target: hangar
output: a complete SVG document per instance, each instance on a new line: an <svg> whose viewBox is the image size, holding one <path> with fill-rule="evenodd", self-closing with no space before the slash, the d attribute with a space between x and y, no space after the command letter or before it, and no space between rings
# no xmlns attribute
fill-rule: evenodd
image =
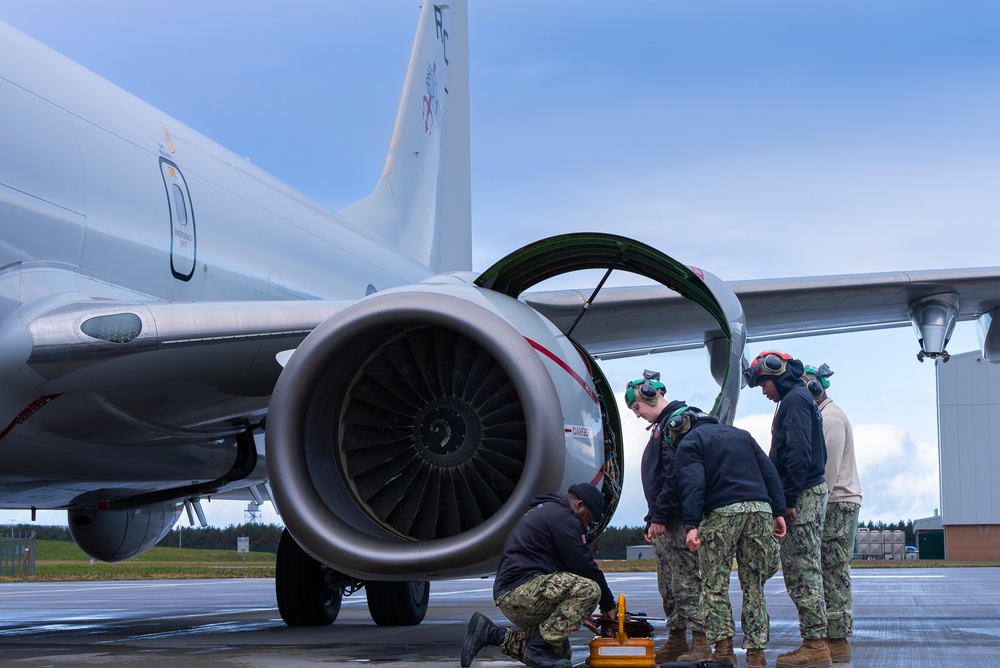
<svg viewBox="0 0 1000 668"><path fill-rule="evenodd" d="M938 526L943 532L944 559L956 560L1000 559L1000 487L995 484L1000 478L1000 365L988 363L978 351L953 355L947 363L937 361L938 427L938 446L941 492L941 516L915 521L915 528L932 531Z"/></svg>

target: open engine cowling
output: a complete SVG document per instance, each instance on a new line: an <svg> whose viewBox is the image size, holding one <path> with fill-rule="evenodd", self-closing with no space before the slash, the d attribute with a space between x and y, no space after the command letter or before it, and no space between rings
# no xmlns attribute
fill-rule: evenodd
<svg viewBox="0 0 1000 668"><path fill-rule="evenodd" d="M372 295L334 315L309 335L289 360L272 395L267 428L267 456L275 503L295 540L317 560L341 572L364 579L407 580L488 573L494 568L504 540L536 494L561 490L580 480L600 484L605 460L604 423L588 360L559 331L525 304L503 294L447 278Z"/></svg>

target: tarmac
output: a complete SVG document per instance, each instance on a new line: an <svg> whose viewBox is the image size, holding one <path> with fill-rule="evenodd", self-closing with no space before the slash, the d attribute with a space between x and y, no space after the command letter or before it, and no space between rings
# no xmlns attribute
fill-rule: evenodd
<svg viewBox="0 0 1000 668"><path fill-rule="evenodd" d="M326 628L288 628L281 621L276 608L273 579L183 580L0 584L4 611L0 617L0 666L46 667L148 664L151 668L189 666L273 668L387 666L427 667L459 666L459 652L471 612L479 609L499 623L507 623L491 601L492 578L432 582L431 602L425 622L415 627L377 627L369 617L363 591L345 599L337 622ZM853 661L845 668L939 668L945 666L1000 667L1000 568L948 568L857 569L853 572L855 628ZM776 655L799 645L797 617L779 574L764 588L772 624L767 664L773 667ZM613 591L626 594L628 611L662 618L654 573L612 573L607 575ZM495 668L521 665L502 656L496 648L487 647L472 666ZM586 658L591 634L584 629L572 638L575 662ZM734 574L730 589L737 629L742 597ZM655 621L658 645L665 634L662 621ZM745 652L736 649L740 667L745 666Z"/></svg>

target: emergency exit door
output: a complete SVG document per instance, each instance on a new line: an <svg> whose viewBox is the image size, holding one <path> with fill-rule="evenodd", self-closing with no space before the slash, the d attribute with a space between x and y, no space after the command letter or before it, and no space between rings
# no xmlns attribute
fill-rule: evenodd
<svg viewBox="0 0 1000 668"><path fill-rule="evenodd" d="M170 220L170 261L172 275L179 280L188 281L193 275L196 262L196 237L194 211L191 205L189 192L183 176L176 164L162 157L160 159L161 172L166 190Z"/></svg>

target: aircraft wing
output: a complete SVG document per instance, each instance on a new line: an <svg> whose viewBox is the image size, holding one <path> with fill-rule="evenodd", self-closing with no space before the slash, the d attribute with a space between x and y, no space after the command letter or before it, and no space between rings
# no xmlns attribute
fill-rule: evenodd
<svg viewBox="0 0 1000 668"><path fill-rule="evenodd" d="M281 368L274 355L297 346L314 327L350 302L329 301L129 302L90 300L62 305L39 315L25 317L27 367L37 374L36 387L44 397L59 397L60 411L31 411L33 428L51 434L106 444L141 443L181 444L201 442L238 432L253 413L263 414Z"/></svg>
<svg viewBox="0 0 1000 668"><path fill-rule="evenodd" d="M893 272L727 282L744 308L749 341L905 326L917 323L927 355L933 352L935 334L949 335L955 320L981 318L988 332L992 311L1000 306L1000 267L967 269ZM598 294L575 329L572 336L597 358L610 359L650 353L695 348L724 336L716 321L702 308L661 285L605 288ZM526 292L522 299L564 331L576 319L590 293L574 290ZM997 331L983 345L989 360L1000 359ZM942 336L941 352L948 336Z"/></svg>

